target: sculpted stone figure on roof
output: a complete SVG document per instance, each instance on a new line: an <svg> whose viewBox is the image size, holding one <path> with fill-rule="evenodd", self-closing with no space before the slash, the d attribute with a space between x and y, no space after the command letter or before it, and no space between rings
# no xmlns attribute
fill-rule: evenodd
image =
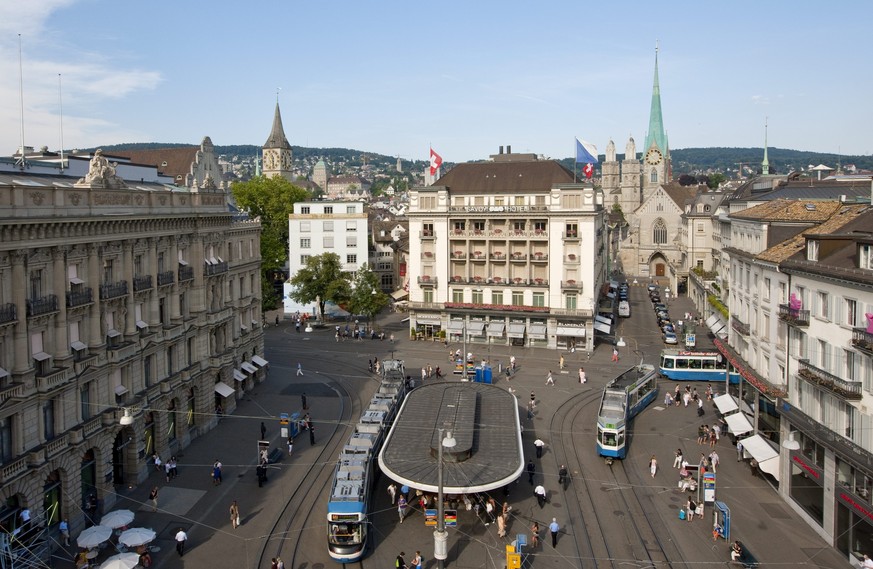
<svg viewBox="0 0 873 569"><path fill-rule="evenodd" d="M124 180L116 174L116 169L102 153L102 149L97 149L89 163L89 171L84 178L79 179L76 186L89 186L93 188L98 188L121 189L126 187Z"/></svg>

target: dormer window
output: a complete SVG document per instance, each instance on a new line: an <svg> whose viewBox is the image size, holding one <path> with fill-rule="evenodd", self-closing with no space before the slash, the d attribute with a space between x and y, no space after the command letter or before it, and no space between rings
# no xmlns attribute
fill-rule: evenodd
<svg viewBox="0 0 873 569"><path fill-rule="evenodd" d="M818 261L819 253L819 243L817 240L813 240L809 239L811 240L807 240L807 261Z"/></svg>
<svg viewBox="0 0 873 569"><path fill-rule="evenodd" d="M873 245L868 244L864 244L859 246L859 268L864 269L873 269Z"/></svg>

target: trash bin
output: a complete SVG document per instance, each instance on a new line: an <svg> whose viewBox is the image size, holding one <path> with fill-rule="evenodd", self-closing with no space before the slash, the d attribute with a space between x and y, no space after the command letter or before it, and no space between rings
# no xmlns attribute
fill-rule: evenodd
<svg viewBox="0 0 873 569"><path fill-rule="evenodd" d="M492 384L492 370L491 366L487 366L483 368L483 382L487 384Z"/></svg>

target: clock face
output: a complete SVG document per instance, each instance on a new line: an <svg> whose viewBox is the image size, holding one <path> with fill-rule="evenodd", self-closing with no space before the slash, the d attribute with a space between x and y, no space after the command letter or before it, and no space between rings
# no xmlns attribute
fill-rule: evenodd
<svg viewBox="0 0 873 569"><path fill-rule="evenodd" d="M275 158L273 152L269 150L264 151L263 163L264 169L269 170L274 169L275 162Z"/></svg>
<svg viewBox="0 0 873 569"><path fill-rule="evenodd" d="M646 154L646 160L647 164L652 165L656 165L660 163L662 159L662 155L660 151L655 148L651 148Z"/></svg>

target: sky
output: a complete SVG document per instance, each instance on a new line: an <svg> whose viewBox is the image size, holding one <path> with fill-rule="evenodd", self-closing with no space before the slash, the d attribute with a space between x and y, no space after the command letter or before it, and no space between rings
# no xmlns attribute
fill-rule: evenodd
<svg viewBox="0 0 873 569"><path fill-rule="evenodd" d="M144 3L97 0L0 0L0 155L12 155L20 145L23 91L24 145L53 149L72 149L131 142L198 143L208 135L216 145L264 144L269 134L277 95L289 143L307 147L345 147L413 159L427 159L430 146L451 162L485 159L502 145L555 158L573 156L575 136L595 144L602 154L611 138L621 154L630 135L641 152L647 130L657 43L663 115L671 147L761 147L765 120L769 123L769 146L848 155L873 154L869 27L873 19L873 1L781 2L622 1L594 3L581 0L530 2L511 0L328 2L263 0L259 2L156 0Z"/></svg>

